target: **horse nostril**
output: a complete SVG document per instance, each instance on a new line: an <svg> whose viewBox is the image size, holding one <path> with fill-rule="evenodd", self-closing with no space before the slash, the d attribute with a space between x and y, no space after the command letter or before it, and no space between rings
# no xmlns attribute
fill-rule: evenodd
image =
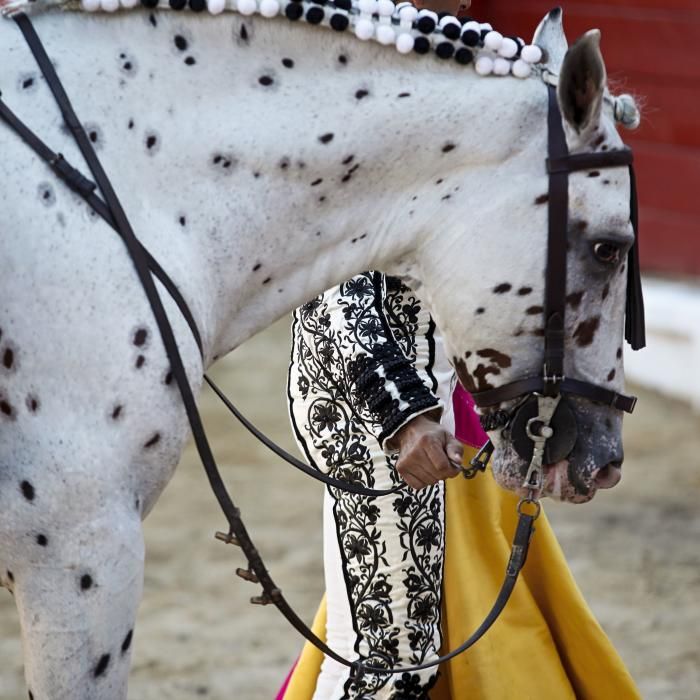
<svg viewBox="0 0 700 700"><path fill-rule="evenodd" d="M596 472L594 476L595 483L598 488L605 489L613 488L621 480L621 468L622 460L611 462Z"/></svg>

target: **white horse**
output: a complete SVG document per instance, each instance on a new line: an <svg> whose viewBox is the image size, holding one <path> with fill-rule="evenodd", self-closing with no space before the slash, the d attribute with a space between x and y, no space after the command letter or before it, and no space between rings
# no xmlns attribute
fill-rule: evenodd
<svg viewBox="0 0 700 700"><path fill-rule="evenodd" d="M163 296L194 391L199 391L204 368L294 307L361 270L375 269L407 277L420 286L466 385L482 389L541 372L541 310L547 227L546 125L547 92L538 69L529 79L478 76L472 67L415 54L405 56L372 42L283 19L136 10L111 16L49 11L34 21L141 241L174 279L194 313L205 347L204 367L189 328L167 294ZM126 697L131 642L143 581L144 551L141 524L172 475L188 433L183 406L150 310L121 240L4 125L0 126L0 582L14 593L21 620L29 697L40 700L112 700ZM623 253L632 241L627 170L620 168L570 177L568 371L618 391L623 382L621 353L625 284ZM551 12L534 38L546 51L548 71L556 75L564 62L558 93L571 152L619 148L596 32L588 33L568 55L559 12ZM78 165L77 150L16 26L0 21L0 88L6 103L56 150ZM586 435L584 447L551 470L544 492L556 487L567 500L586 500L616 481L621 454L621 418L616 411L577 400L574 407ZM511 490L520 486L523 463L496 432L495 477Z"/></svg>

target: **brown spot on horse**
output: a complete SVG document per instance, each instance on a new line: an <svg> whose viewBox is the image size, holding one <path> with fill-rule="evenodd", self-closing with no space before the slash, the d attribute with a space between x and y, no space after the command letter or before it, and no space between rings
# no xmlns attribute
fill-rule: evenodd
<svg viewBox="0 0 700 700"><path fill-rule="evenodd" d="M476 384L467 369L466 363L462 358L453 357L452 362L461 385L466 390L471 393L475 393L477 390Z"/></svg>
<svg viewBox="0 0 700 700"><path fill-rule="evenodd" d="M488 348L477 351L477 355L492 360L499 368L506 368L512 365L511 357L494 349Z"/></svg>
<svg viewBox="0 0 700 700"><path fill-rule="evenodd" d="M567 295L566 300L568 304L573 308L571 309L577 309L580 304L582 300L584 293L583 291L576 291L578 292L573 292Z"/></svg>
<svg viewBox="0 0 700 700"><path fill-rule="evenodd" d="M596 333L600 325L600 316L594 316L578 324L573 334L574 339L579 347L585 347L591 345L594 339Z"/></svg>

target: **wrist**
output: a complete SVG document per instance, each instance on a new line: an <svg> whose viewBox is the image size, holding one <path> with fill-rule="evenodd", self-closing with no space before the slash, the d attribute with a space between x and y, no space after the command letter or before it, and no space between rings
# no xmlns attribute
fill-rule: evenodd
<svg viewBox="0 0 700 700"><path fill-rule="evenodd" d="M398 430L392 438L386 443L388 448L400 452L404 444L408 442L412 442L417 434L421 434L438 426L442 412L441 408L436 408L414 417Z"/></svg>

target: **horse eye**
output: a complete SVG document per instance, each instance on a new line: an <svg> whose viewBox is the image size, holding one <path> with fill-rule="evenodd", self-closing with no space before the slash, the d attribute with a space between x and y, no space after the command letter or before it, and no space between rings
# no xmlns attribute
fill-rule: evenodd
<svg viewBox="0 0 700 700"><path fill-rule="evenodd" d="M606 264L613 265L620 261L620 248L615 244L608 242L599 242L594 244L593 249L594 254L599 261Z"/></svg>

